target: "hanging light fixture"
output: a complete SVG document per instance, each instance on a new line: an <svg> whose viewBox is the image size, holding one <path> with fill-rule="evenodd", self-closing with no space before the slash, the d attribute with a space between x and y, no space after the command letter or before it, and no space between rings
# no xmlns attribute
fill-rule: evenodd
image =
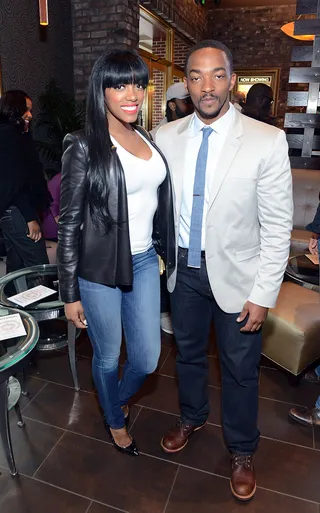
<svg viewBox="0 0 320 513"><path fill-rule="evenodd" d="M295 35L294 32L294 23L296 22L290 22L286 24L284 24L281 28L281 30L288 36L298 40L307 41L314 41L314 35ZM300 14L297 19L299 20L301 18Z"/></svg>
<svg viewBox="0 0 320 513"><path fill-rule="evenodd" d="M40 25L45 26L49 25L48 24L48 5L47 0L39 0L39 11Z"/></svg>

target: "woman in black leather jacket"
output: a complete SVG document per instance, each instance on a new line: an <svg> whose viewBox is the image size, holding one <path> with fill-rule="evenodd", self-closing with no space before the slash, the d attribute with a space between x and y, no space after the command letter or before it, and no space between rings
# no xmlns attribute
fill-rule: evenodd
<svg viewBox="0 0 320 513"><path fill-rule="evenodd" d="M142 59L132 51L114 50L99 58L93 68L88 91L86 126L85 131L67 135L65 139L62 166L61 198L58 243L58 267L61 299L65 302L65 316L79 328L87 328L93 348L93 375L108 432L115 447L122 452L138 456L138 450L127 430L129 410L128 401L138 390L147 376L156 369L160 352L160 302L158 252L166 262L168 275L172 273L175 260L174 247L174 225L170 176L165 159L143 129L135 125L148 81L148 70ZM119 359L123 327L128 358L124 368L122 379L118 384Z"/></svg>

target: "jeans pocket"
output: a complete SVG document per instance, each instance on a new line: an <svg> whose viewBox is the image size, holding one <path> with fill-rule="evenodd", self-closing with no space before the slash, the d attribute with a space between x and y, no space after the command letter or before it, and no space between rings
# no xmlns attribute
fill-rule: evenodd
<svg viewBox="0 0 320 513"><path fill-rule="evenodd" d="M28 232L28 228L27 223L21 213L19 209L14 207L11 212L12 212L12 222L14 230L16 233L20 233L27 234Z"/></svg>

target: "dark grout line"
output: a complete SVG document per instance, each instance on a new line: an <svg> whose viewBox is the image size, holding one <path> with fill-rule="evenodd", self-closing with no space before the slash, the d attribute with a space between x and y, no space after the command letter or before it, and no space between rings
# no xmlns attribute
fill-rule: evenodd
<svg viewBox="0 0 320 513"><path fill-rule="evenodd" d="M82 392L94 395L97 395L95 391L83 390L85 389L80 388L80 390L76 390L73 386L68 385L54 381L53 381L43 378L30 374L29 376L34 379L36 379L40 381L45 381L46 383L55 385L67 388L72 390L75 392Z"/></svg>
<svg viewBox="0 0 320 513"><path fill-rule="evenodd" d="M32 476L26 474L20 473L20 475L51 486L86 499L116 509L123 513L130 513L113 506L96 501L93 499L61 487L40 479L36 475L36 474L61 440L67 432L82 437L112 446L111 442L106 441L72 431L68 430L62 430L64 431L54 446L35 472ZM163 462L178 466L176 477L180 467L186 468L194 471L224 479L231 479L227 476L212 472L173 461L140 451L141 455ZM318 503L314 501L275 490L261 486L257 486L256 488L280 495L300 500L300 501L318 505ZM42 424L52 427L57 427L34 419L29 419ZM304 446L297 446L305 449L314 450ZM5 471L9 472L9 468L2 467ZM287 442L282 442L290 445L294 445Z"/></svg>
<svg viewBox="0 0 320 513"><path fill-rule="evenodd" d="M90 508L93 503L95 503L108 507L112 508L122 513L129 513L128 511L120 509L110 504L106 504L95 500L89 497L87 497L78 493L59 486L43 480L33 476L32 477L26 474L20 473L20 475L27 478L35 481L49 486L53 488L58 489L69 494L91 501Z"/></svg>
<svg viewBox="0 0 320 513"><path fill-rule="evenodd" d="M160 373L168 358L172 351L172 348L170 348L167 355L166 356L158 372L160 375Z"/></svg>
<svg viewBox="0 0 320 513"><path fill-rule="evenodd" d="M129 428L128 432L130 433L137 419L141 412L142 408L140 405L139 410L136 415L134 419L129 427Z"/></svg>
<svg viewBox="0 0 320 513"><path fill-rule="evenodd" d="M21 413L25 412L24 411L33 401L46 387L48 383L47 381L46 381L39 391L35 394L25 406L21 409Z"/></svg>
<svg viewBox="0 0 320 513"><path fill-rule="evenodd" d="M58 444L62 439L65 434L65 431L63 431L63 432L55 444L49 452L42 462L33 474L32 478L33 477L35 476L35 475L40 469L48 458L52 453Z"/></svg>
<svg viewBox="0 0 320 513"><path fill-rule="evenodd" d="M88 513L93 503L92 499L91 502L90 501L87 509L86 509L85 513Z"/></svg>
<svg viewBox="0 0 320 513"><path fill-rule="evenodd" d="M315 501L293 495L281 492L276 490L272 490L272 489L260 486L257 486L257 489L260 489L272 493L283 496L292 498L298 500L302 502L306 502L312 504L318 505L319 504Z"/></svg>
<svg viewBox="0 0 320 513"><path fill-rule="evenodd" d="M180 417L180 415L175 413L165 411L160 409L154 408L147 406L142 405L138 403L137 402L137 406L139 406L148 410L152 410L160 413L164 413L172 416L179 417Z"/></svg>
<svg viewBox="0 0 320 513"><path fill-rule="evenodd" d="M98 501L93 500L92 503L93 504L99 504L105 506L106 506L120 512L121 513L130 513L129 511L121 509L117 507L110 504L105 504Z"/></svg>
<svg viewBox="0 0 320 513"><path fill-rule="evenodd" d="M177 469L176 473L174 477L172 485L168 495L166 503L164 509L162 513L166 513L167 508L170 501L171 496L175 485L178 474L179 473L180 465L179 465Z"/></svg>
<svg viewBox="0 0 320 513"><path fill-rule="evenodd" d="M26 415L23 415L24 418L35 422L67 432L86 437L90 439L110 444L110 443L105 441L70 429L45 422ZM320 450L314 447L310 447L303 445L274 438L263 435L261 435L261 438L288 445L301 448L315 451L319 452ZM130 433L134 423L135 423L143 408L145 409L154 411L175 417L179 417L179 415L174 413L138 404L136 404L140 409L130 427ZM207 422L208 425L222 429L222 425L209 422Z"/></svg>

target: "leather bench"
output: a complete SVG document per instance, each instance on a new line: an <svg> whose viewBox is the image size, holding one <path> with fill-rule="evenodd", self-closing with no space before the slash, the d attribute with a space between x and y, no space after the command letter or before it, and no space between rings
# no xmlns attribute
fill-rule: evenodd
<svg viewBox="0 0 320 513"><path fill-rule="evenodd" d="M312 363L320 357L320 295L319 293L290 282L284 282L281 287L276 307L270 310L262 332L263 341L262 354L280 366L296 376Z"/></svg>

